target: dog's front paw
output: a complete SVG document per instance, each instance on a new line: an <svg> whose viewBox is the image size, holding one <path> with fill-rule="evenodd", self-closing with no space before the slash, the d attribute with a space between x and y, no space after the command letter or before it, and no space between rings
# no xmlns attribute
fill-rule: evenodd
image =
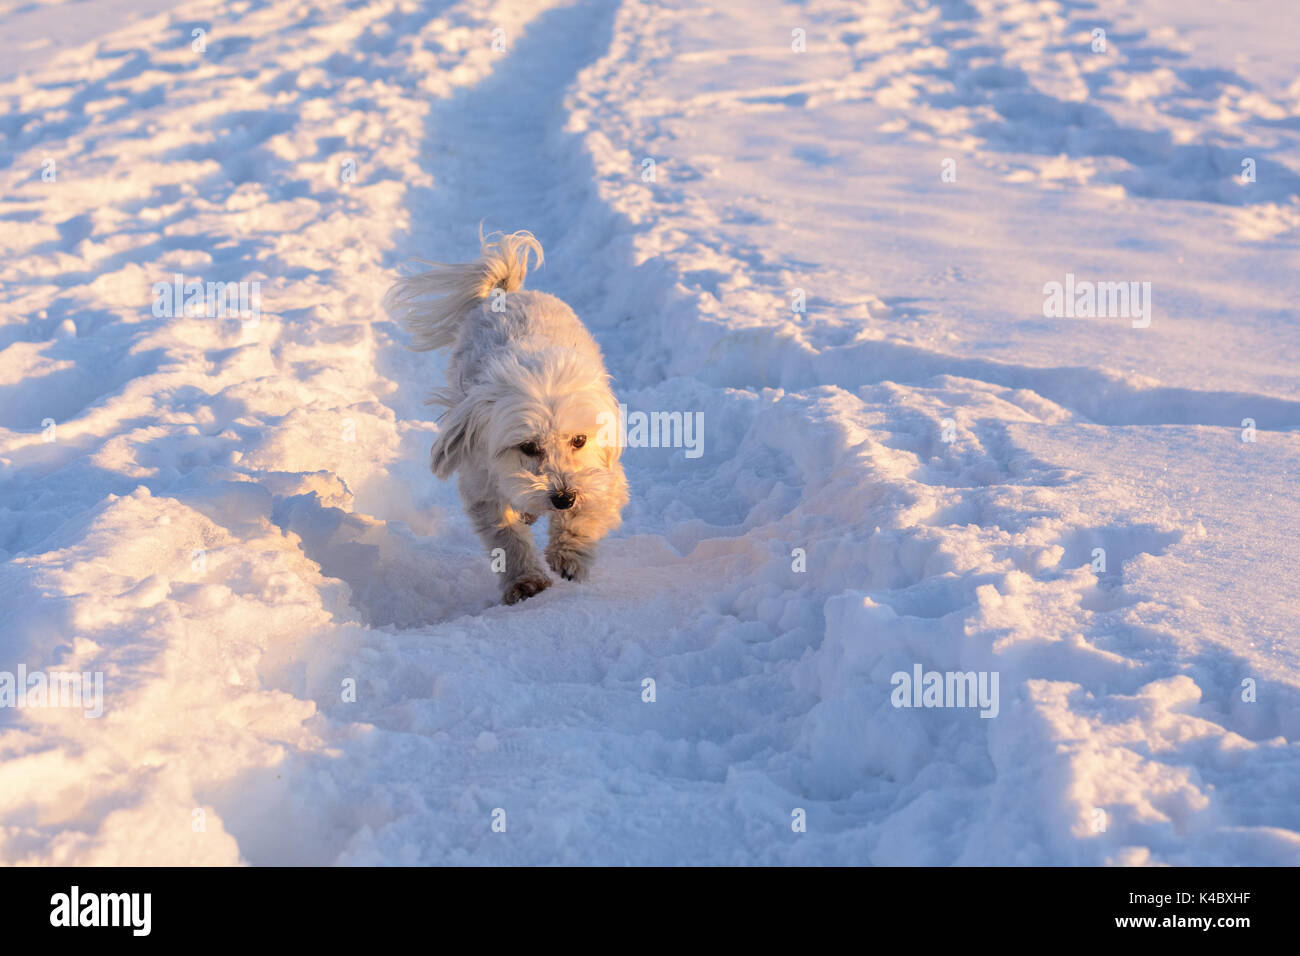
<svg viewBox="0 0 1300 956"><path fill-rule="evenodd" d="M536 595L550 586L551 580L544 574L539 572L524 575L512 581L506 586L503 596L503 603L511 605Z"/></svg>
<svg viewBox="0 0 1300 956"><path fill-rule="evenodd" d="M580 582L585 580L589 577L592 560L592 553L566 547L553 547L547 549L546 554L547 563L553 571L566 580Z"/></svg>

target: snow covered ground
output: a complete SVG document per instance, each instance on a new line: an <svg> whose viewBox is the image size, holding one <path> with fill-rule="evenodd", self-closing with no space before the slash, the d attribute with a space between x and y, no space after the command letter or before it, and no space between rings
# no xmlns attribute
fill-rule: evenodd
<svg viewBox="0 0 1300 956"><path fill-rule="evenodd" d="M95 864L789 863L810 864L1300 864L1300 640L1296 591L1300 456L1300 83L1290 0L822 0L705 5L687 0L259 0L4 2L0 28L0 706L6 672L102 674L102 717L68 705L0 707L0 862ZM489 229L532 229L548 254L528 285L564 296L595 333L630 411L703 413L703 449L628 448L633 500L589 584L557 586L515 607L496 606L494 578L449 485L427 471L441 358L411 351L377 302L405 259L472 257L479 220ZM917 669L997 679L995 707L901 707L895 677ZM1093 317L1044 314L1049 283L1150 283L1149 309ZM260 312L211 318L157 306L174 278L260 285Z"/></svg>

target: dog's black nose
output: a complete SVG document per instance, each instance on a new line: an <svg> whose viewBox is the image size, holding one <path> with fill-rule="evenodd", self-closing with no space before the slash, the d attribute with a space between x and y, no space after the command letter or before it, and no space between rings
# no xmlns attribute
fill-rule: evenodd
<svg viewBox="0 0 1300 956"><path fill-rule="evenodd" d="M576 495L572 492L566 491L554 493L550 496L550 500L553 506L559 510L567 510L575 503Z"/></svg>

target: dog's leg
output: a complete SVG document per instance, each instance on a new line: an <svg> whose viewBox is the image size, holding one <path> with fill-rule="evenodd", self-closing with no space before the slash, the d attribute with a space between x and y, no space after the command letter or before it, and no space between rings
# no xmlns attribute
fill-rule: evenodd
<svg viewBox="0 0 1300 956"><path fill-rule="evenodd" d="M490 553L499 548L504 552L505 569L502 582L503 604L513 604L539 593L551 585L551 580L539 562L529 525L525 516L502 504L496 496L483 494L485 480L463 478L459 485L466 510L477 533Z"/></svg>
<svg viewBox="0 0 1300 956"><path fill-rule="evenodd" d="M582 581L587 579L594 561L596 546L601 539L620 523L617 512L595 511L555 511L550 514L549 538L545 554L547 562L554 571L566 580Z"/></svg>

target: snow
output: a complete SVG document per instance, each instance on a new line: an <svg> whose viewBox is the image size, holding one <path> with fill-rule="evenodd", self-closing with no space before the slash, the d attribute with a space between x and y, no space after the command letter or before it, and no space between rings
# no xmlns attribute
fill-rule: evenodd
<svg viewBox="0 0 1300 956"><path fill-rule="evenodd" d="M1087 8L1054 0L702 5L684 0L369 0L352 3L128 0L0 6L0 222L0 671L103 673L104 716L64 707L0 707L0 862L49 864L1300 864L1300 652L1293 567L1300 530L1300 336L1297 332L1300 105L1290 4L1101 0ZM702 414L703 450L628 448L632 501L590 580L506 608L453 488L427 471L442 358L412 351L377 303L404 260L469 257L480 221L489 229L532 229L548 259L527 284L568 300L599 340L628 410ZM1152 322L1044 316L1044 285L1067 278L1152 284ZM155 315L153 286L183 280L261 283L259 316ZM998 708L895 706L893 676L921 672L997 675Z"/></svg>

